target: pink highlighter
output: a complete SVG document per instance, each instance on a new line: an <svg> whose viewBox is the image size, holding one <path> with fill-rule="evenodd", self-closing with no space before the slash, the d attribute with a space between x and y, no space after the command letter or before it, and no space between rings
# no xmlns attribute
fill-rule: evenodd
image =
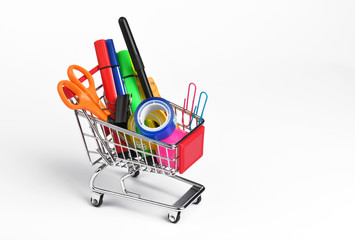
<svg viewBox="0 0 355 240"><path fill-rule="evenodd" d="M182 130L178 128L175 128L174 132L168 137L160 141L170 144L175 144L181 140L182 138L188 134L187 132ZM177 149L171 150L161 146L160 145L158 151L157 155L158 154L162 157L170 159L176 159L177 156L176 155ZM158 159L159 163L161 160L161 164L165 166L168 166L174 169L178 169L178 162L173 160L169 161L165 159Z"/></svg>

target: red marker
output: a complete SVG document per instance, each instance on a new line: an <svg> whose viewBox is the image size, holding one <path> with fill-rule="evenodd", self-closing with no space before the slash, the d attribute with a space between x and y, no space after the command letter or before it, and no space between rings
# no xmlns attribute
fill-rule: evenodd
<svg viewBox="0 0 355 240"><path fill-rule="evenodd" d="M109 57L105 40L99 40L95 42L94 41L95 49L98 61L98 67L100 70L101 76L107 104L107 107L111 112L110 116L114 119L115 115L117 96L114 80L113 74L111 69L111 65ZM115 143L121 145L121 146L115 146L117 153L121 153L129 149L121 147L126 145L126 143L120 139L116 132L114 130L113 134L113 138ZM105 127L106 134L109 133L108 128Z"/></svg>
<svg viewBox="0 0 355 240"><path fill-rule="evenodd" d="M111 66L107 49L106 42L105 40L99 40L95 42L94 41L95 49L98 61L98 65L100 70L102 81L106 99L107 101L107 108L111 111L111 115L113 119L116 115L114 114L116 109L115 105L117 100L117 95L115 87L114 78L112 73Z"/></svg>

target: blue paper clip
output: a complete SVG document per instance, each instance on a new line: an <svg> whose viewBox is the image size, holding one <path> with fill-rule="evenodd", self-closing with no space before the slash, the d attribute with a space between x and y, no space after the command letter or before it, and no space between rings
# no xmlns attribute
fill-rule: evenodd
<svg viewBox="0 0 355 240"><path fill-rule="evenodd" d="M203 118L203 115L205 108L208 98L208 97L207 93L203 91L203 92L200 93L197 108L196 106L193 112L192 118L193 120L194 116L198 114L199 107L201 98L201 95L204 94L206 96L202 111L200 117L201 118L197 121L197 125L200 124ZM191 131L191 130L192 120L189 126L189 130Z"/></svg>

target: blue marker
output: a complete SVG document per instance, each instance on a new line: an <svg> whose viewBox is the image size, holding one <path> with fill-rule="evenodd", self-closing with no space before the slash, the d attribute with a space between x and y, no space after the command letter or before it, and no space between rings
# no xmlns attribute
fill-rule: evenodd
<svg viewBox="0 0 355 240"><path fill-rule="evenodd" d="M112 39L107 39L106 41L107 49L109 56L110 61L113 75L116 89L117 95L123 95L127 94L126 91L124 84L124 82L121 75L119 65L117 58L115 49L114 44Z"/></svg>

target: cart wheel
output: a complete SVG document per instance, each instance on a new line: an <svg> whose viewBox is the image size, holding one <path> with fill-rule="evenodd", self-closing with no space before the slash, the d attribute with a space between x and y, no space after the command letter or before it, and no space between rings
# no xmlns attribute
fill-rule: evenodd
<svg viewBox="0 0 355 240"><path fill-rule="evenodd" d="M196 205L200 203L202 199L202 197L200 196L192 203Z"/></svg>
<svg viewBox="0 0 355 240"><path fill-rule="evenodd" d="M101 194L99 198L92 197L91 200L91 204L96 207L100 207L102 205L103 201L103 196L105 195Z"/></svg>
<svg viewBox="0 0 355 240"><path fill-rule="evenodd" d="M135 171L137 172L133 172L135 173L130 176L134 177L137 177L140 173L140 171Z"/></svg>
<svg viewBox="0 0 355 240"><path fill-rule="evenodd" d="M169 213L168 216L168 220L172 223L177 223L180 219L180 212L178 212L175 214Z"/></svg>

